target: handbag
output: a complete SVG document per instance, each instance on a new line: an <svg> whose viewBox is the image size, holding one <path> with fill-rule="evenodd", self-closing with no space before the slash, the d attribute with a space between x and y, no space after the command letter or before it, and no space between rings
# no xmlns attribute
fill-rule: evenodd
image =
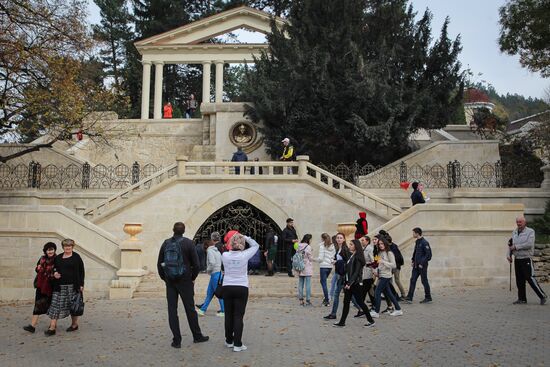
<svg viewBox="0 0 550 367"><path fill-rule="evenodd" d="M84 312L84 304L83 295L81 291L77 291L73 296L71 302L70 311L70 315L73 316L82 316Z"/></svg>
<svg viewBox="0 0 550 367"><path fill-rule="evenodd" d="M214 295L219 299L223 299L223 278L224 276L222 272L222 275L219 277L216 288L214 292Z"/></svg>

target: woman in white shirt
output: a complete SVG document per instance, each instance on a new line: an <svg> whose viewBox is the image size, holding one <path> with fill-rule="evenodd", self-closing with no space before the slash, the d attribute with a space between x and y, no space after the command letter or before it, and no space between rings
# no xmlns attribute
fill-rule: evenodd
<svg viewBox="0 0 550 367"><path fill-rule="evenodd" d="M327 286L327 280L332 270L333 266L334 257L336 252L330 236L326 232L321 235L323 242L319 244L319 255L317 259L320 269L320 281L322 288L324 296L323 305L328 307L330 303L329 296Z"/></svg>
<svg viewBox="0 0 550 367"><path fill-rule="evenodd" d="M225 309L225 345L237 352L243 351L248 348L242 344L242 337L244 325L243 321L248 297L248 260L254 256L259 249L258 243L250 237L237 233L231 237L229 241L231 250L223 253L222 258L222 262L224 267L223 290L223 297ZM249 244L249 248L245 250L245 242Z"/></svg>

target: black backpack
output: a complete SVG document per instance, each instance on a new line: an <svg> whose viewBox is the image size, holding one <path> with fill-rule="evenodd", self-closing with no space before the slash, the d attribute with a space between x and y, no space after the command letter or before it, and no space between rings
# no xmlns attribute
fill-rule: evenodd
<svg viewBox="0 0 550 367"><path fill-rule="evenodd" d="M186 270L185 265L183 260L182 245L183 238L173 238L165 240L164 255L164 261L162 265L164 270L165 276L168 280L176 280L181 279L184 275Z"/></svg>

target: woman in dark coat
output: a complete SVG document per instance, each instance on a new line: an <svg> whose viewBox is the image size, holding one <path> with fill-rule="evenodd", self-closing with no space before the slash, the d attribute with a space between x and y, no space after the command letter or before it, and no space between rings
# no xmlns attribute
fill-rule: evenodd
<svg viewBox="0 0 550 367"><path fill-rule="evenodd" d="M362 247L359 240L353 239L349 248L351 255L346 262L345 268L344 289L344 293L343 310L340 321L333 325L337 327L344 327L347 316L348 316L351 299L354 296L364 314L365 314L369 322L364 326L371 327L376 324L370 314L368 307L363 301L361 284L363 268L366 263Z"/></svg>
<svg viewBox="0 0 550 367"><path fill-rule="evenodd" d="M44 255L40 257L35 267L36 275L34 282L34 286L36 289L35 301L31 323L28 325L23 327L24 330L34 333L39 317L39 315L46 314L50 305L52 296L52 286L54 263L56 255L56 244L52 242L49 242L44 245L43 250Z"/></svg>
<svg viewBox="0 0 550 367"><path fill-rule="evenodd" d="M82 258L73 250L75 243L72 239L66 239L62 241L63 253L56 257L54 263L54 277L55 279L53 288L52 301L48 311L48 315L51 320L49 329L44 332L48 336L55 335L56 331L57 321L70 315L70 309L72 300L76 292L82 292L84 287L85 270ZM78 330L78 316L71 316L72 324L66 331L70 332Z"/></svg>

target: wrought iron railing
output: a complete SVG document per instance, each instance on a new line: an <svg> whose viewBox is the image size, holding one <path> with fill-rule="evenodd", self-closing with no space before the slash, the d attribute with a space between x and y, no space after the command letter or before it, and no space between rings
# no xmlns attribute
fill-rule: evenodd
<svg viewBox="0 0 550 367"><path fill-rule="evenodd" d="M23 164L12 165L8 164L0 164L0 189L10 190L30 188L47 189L122 189L138 182L142 179L151 176L163 167L150 164L141 165L137 162L131 165L120 164L116 165L107 165L99 164L92 167L89 163L79 164L70 164L66 166L60 166L53 164L44 165L33 161L27 165Z"/></svg>
<svg viewBox="0 0 550 367"><path fill-rule="evenodd" d="M363 188L399 188L401 183L418 181L430 188L472 188L495 187L501 188L510 187L535 188L540 186L540 182L535 179L529 179L534 176L517 165L504 164L499 161L480 163L461 162L456 160L443 164L422 165L418 164L409 165L404 162L394 166L381 167L368 164L361 166L356 162L348 166L342 163L337 165L330 165L318 164L318 166L349 182L354 183Z"/></svg>

